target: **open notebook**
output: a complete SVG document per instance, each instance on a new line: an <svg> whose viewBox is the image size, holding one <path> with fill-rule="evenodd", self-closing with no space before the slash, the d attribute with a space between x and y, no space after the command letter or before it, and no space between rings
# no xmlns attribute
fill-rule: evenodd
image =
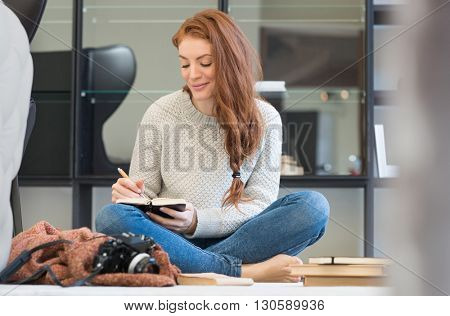
<svg viewBox="0 0 450 316"><path fill-rule="evenodd" d="M173 209L181 212L185 211L186 207L186 201L183 199L161 198L156 198L152 199L148 198L140 197L138 198L132 198L118 199L115 203L126 204L131 205L142 206L143 211L148 212L154 213L160 216L167 218L171 218L170 216L160 211L160 207L165 207Z"/></svg>

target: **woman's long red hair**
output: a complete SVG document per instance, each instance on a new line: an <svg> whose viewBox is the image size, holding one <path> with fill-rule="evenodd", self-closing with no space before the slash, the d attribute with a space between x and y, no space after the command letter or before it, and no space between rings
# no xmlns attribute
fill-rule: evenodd
<svg viewBox="0 0 450 316"><path fill-rule="evenodd" d="M225 134L225 148L230 158L230 167L233 172L239 172L244 160L256 152L261 140L263 132L263 122L255 100L257 96L254 87L255 82L263 77L259 57L244 34L228 15L220 11L212 9L207 9L186 20L172 38L172 42L177 48L182 40L187 36L205 39L211 43L212 47L213 61L215 65L216 80L214 95L215 101L214 114ZM243 194L244 185L240 178L234 178L230 187L225 193L222 206L232 204L237 207L240 201L246 201L251 200ZM186 84L184 90L192 94Z"/></svg>

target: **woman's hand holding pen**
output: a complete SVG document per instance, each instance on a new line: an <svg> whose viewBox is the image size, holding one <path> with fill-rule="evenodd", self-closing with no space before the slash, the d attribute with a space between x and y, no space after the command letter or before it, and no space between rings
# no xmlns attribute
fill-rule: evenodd
<svg viewBox="0 0 450 316"><path fill-rule="evenodd" d="M122 177L117 180L115 184L112 185L112 202L115 204L118 199L126 198L130 198L145 197L144 193L144 181L140 179L135 182L130 179L126 172L119 168L117 170Z"/></svg>
<svg viewBox="0 0 450 316"><path fill-rule="evenodd" d="M115 203L118 199L127 198L137 198L142 196L140 194L144 192L144 180L138 180L135 182L128 178L119 178L112 186L112 202Z"/></svg>
<svg viewBox="0 0 450 316"><path fill-rule="evenodd" d="M181 212L165 207L160 208L160 211L169 215L174 218L170 219L159 216L153 213L148 212L149 217L155 222L163 226L172 231L179 233L185 233L190 234L194 232L196 228L197 224L197 216L195 207L189 202L186 204L186 208L184 212Z"/></svg>

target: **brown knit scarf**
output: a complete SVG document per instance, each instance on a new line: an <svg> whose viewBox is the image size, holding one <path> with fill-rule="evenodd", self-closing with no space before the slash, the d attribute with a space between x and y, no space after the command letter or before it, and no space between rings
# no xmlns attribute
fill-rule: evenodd
<svg viewBox="0 0 450 316"><path fill-rule="evenodd" d="M72 243L58 244L35 252L27 263L10 278L10 282L21 280L30 276L45 265L50 266L53 272L63 285L69 285L88 276L91 272L94 258L97 253L99 246L110 238L98 233L94 233L87 228L63 231L56 228L44 221L40 221L30 228L14 237L8 263L14 260L22 251L31 249L44 243L63 239L72 241ZM160 267L160 274L145 273L139 274L118 273L104 274L99 274L89 281L92 285L126 286L153 286L158 287L176 285L176 278L180 272L178 268L170 263L169 256L158 244L153 254ZM37 284L55 284L47 272L35 282Z"/></svg>

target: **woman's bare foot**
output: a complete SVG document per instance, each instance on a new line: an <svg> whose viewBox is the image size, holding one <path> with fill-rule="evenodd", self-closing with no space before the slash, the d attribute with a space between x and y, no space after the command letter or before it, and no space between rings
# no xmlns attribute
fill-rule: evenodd
<svg viewBox="0 0 450 316"><path fill-rule="evenodd" d="M302 264L302 262L299 258L283 254L280 254L260 263L252 264L242 264L241 277L252 278L256 282L300 282L300 277L291 275L291 268L288 266L291 264Z"/></svg>

